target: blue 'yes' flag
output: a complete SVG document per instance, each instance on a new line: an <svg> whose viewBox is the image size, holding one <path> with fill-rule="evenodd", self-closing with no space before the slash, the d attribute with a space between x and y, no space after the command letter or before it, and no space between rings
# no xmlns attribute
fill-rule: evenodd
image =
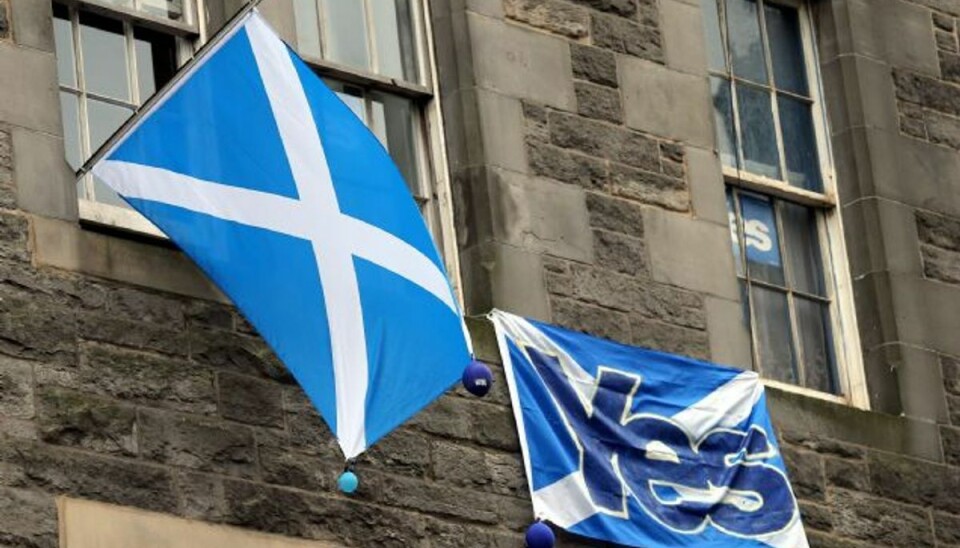
<svg viewBox="0 0 960 548"><path fill-rule="evenodd" d="M649 548L687 546L743 546L791 548L808 546L798 511L766 407L763 387L755 373L726 368L678 356L622 345L496 311L492 315L507 375L536 516L574 533L630 546Z"/></svg>
<svg viewBox="0 0 960 548"><path fill-rule="evenodd" d="M421 215L400 174L375 136L272 31L255 10L238 21L94 166L92 172L176 242L242 310L297 379L334 432L346 457L351 459L440 395L458 379L469 360L469 340L442 262Z"/></svg>

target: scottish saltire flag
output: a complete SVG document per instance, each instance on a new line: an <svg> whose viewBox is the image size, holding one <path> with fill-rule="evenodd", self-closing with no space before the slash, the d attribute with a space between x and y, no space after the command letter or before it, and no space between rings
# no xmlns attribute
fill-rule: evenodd
<svg viewBox="0 0 960 548"><path fill-rule="evenodd" d="M336 435L346 458L353 457L440 395L457 380L469 361L469 343L460 311L434 243L399 172L377 139L253 11L238 21L103 157L91 170L179 245L241 309L295 376Z"/></svg>
<svg viewBox="0 0 960 548"><path fill-rule="evenodd" d="M766 408L764 391L757 375L673 355L618 344L496 311L492 315L509 383L535 514L575 534L637 547L734 546L807 547L807 541Z"/></svg>

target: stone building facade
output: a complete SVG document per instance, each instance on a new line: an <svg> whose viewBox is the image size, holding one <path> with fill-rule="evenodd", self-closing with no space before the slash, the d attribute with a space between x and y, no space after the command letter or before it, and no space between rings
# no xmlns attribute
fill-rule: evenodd
<svg viewBox="0 0 960 548"><path fill-rule="evenodd" d="M811 193L743 175L762 166L763 139L736 138L732 162L725 159L723 90L754 54L781 80L774 4L763 5L762 50L719 48L711 40L716 2L695 0L431 0L422 4L404 3L421 20L411 35L424 44L417 71L383 51L367 72L330 59L332 39L325 37L315 66L370 113L399 96L418 110L414 132L423 132L416 166L423 203L460 288L480 358L500 363L484 313L494 306L612 339L746 368L778 362L762 350L775 336L762 330L758 301L742 288L756 282L737 265L730 238L746 244L743 194L815 209L824 257L825 362L834 368L828 390L812 389L813 372L768 385L771 408L811 542L815 547L960 546L960 0L814 0L782 3L802 16L806 90L813 113L821 182ZM333 484L342 462L326 428L285 369L228 301L172 245L120 217L99 216L95 184L76 181L70 163L89 155L96 143L94 69L63 64L65 43L82 44L88 26L107 33L116 18L135 58L143 42L159 51L173 43L155 33L174 32L179 54L209 38L240 6L240 0L106 2L95 0L0 0L0 503L0 546L37 547L69 546L64 501L83 499L291 538L358 546L522 546L522 532L532 517L509 400L499 367L494 391L482 401L455 389L360 459L361 489L352 497L338 493ZM264 0L261 10L289 42L311 57L317 16L299 0ZM774 133L786 172L795 175L787 119L781 116ZM762 126L762 110L740 111L733 129ZM796 372L816 362L799 326L788 340L809 358ZM128 103L149 95L143 75L133 71ZM730 1L719 12L727 25L748 1ZM793 91L754 86L772 93L784 113ZM788 287L792 319L806 296ZM195 9L191 16L167 25L177 9ZM750 33L719 32L730 43ZM594 544L562 536L564 546Z"/></svg>

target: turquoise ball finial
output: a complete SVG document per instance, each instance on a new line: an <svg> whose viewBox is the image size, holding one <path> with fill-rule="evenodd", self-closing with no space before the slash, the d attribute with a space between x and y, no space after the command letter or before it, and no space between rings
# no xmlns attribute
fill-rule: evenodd
<svg viewBox="0 0 960 548"><path fill-rule="evenodd" d="M355 492L359 485L359 480L356 474L352 471L348 469L342 473L338 479L338 486L341 492L347 494L351 494Z"/></svg>

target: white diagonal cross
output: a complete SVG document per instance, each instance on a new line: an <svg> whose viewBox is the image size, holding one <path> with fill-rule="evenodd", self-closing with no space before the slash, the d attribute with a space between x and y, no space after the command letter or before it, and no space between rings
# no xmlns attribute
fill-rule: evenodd
<svg viewBox="0 0 960 548"><path fill-rule="evenodd" d="M99 162L93 171L122 196L167 204L222 219L298 237L312 242L328 317L335 382L337 435L346 458L353 458L365 449L365 407L368 379L366 341L359 289L353 263L353 256L360 257L411 281L436 297L456 315L460 313L445 275L427 256L406 242L379 228L344 214L340 210L319 133L295 67L285 45L255 14L244 24L270 102L300 199L201 180L167 170L133 163L109 160Z"/></svg>

